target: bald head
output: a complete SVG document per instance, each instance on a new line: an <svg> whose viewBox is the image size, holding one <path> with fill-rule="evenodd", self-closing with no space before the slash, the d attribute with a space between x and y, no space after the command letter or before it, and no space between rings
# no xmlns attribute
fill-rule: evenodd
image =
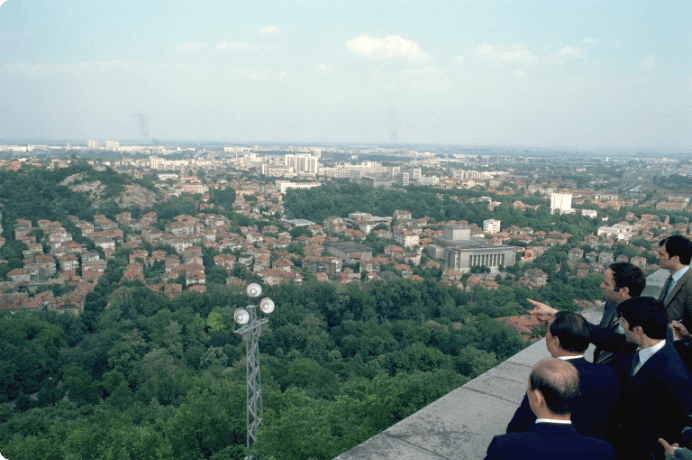
<svg viewBox="0 0 692 460"><path fill-rule="evenodd" d="M570 414L573 402L580 394L580 381L577 369L568 361L552 358L547 358L538 362L532 369L529 380L529 390L540 392L545 402L545 406L552 414L561 415L565 415Z"/></svg>

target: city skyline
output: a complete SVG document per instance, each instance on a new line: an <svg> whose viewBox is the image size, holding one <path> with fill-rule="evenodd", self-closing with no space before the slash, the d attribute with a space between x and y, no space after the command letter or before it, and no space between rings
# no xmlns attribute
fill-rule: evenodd
<svg viewBox="0 0 692 460"><path fill-rule="evenodd" d="M282 1L235 5L212 1L200 3L123 1L98 4L77 0L67 4L10 0L0 3L0 88L4 88L0 138L81 139L162 139L182 141L304 143L448 144L580 149L692 149L691 7L686 2L581 2L577 5L559 5L547 2L432 3L400 2Z"/></svg>

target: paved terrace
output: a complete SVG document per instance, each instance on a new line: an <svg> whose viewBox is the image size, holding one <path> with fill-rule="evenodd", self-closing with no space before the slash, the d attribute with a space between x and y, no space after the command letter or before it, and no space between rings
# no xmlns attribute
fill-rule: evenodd
<svg viewBox="0 0 692 460"><path fill-rule="evenodd" d="M339 456L334 460L443 460L462 459L466 460L481 459L485 457L487 447L494 436L505 432L506 426L521 402L525 392L530 371L534 364L549 355L543 338L497 366L370 439ZM656 297L668 277L667 270L660 270L647 277L647 287L643 294ZM598 323L604 310L599 306L584 314L591 323ZM592 353L592 346L587 353L590 360Z"/></svg>

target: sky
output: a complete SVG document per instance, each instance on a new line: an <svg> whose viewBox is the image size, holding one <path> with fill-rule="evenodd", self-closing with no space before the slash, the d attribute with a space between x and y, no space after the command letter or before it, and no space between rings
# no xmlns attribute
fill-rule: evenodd
<svg viewBox="0 0 692 460"><path fill-rule="evenodd" d="M421 144L502 147L692 151L692 3L688 0L471 1L347 0L144 0L0 0L0 139L186 141L240 143L300 143Z"/></svg>

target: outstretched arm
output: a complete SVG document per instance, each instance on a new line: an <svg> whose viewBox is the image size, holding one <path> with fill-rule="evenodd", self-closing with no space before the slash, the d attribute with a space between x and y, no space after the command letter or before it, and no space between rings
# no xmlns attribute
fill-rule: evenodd
<svg viewBox="0 0 692 460"><path fill-rule="evenodd" d="M534 309L528 312L529 313L537 316L541 320L549 320L559 311L556 309L551 307L546 304L527 298L527 300L530 304L534 306Z"/></svg>

